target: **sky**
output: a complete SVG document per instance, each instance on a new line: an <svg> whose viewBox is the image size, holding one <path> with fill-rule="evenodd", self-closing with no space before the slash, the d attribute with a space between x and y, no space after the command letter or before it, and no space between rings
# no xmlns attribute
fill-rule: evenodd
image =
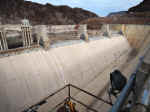
<svg viewBox="0 0 150 112"><path fill-rule="evenodd" d="M127 11L129 8L134 6L138 4L144 0L27 0L30 1L36 2L44 4L46 3L50 3L54 5L67 5L74 8L75 7L77 7L85 9L93 12L100 16L106 16L110 13L112 12Z"/></svg>

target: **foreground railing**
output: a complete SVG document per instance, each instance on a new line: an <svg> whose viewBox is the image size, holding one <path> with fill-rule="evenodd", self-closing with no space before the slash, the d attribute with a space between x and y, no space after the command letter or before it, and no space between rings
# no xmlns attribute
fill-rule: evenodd
<svg viewBox="0 0 150 112"><path fill-rule="evenodd" d="M128 98L128 97L133 91L133 97L135 97L137 93L136 92L136 88L137 90L136 86L139 85L137 84L142 82L138 82L137 79L141 78L145 79L143 78L146 78L146 75L144 76L143 77L141 73L139 78L138 76L137 78L137 74L139 74L141 72L140 69L141 68L143 63L144 63L144 59L150 50L150 47L146 49L144 55L139 58L139 63L138 63L136 68L134 72L133 71L133 75L132 73L129 80L128 81L128 82L122 91L113 105L109 112L120 112L123 106ZM134 105L138 104L143 105L140 103L136 103L138 102L134 101Z"/></svg>
<svg viewBox="0 0 150 112"><path fill-rule="evenodd" d="M65 89L68 89L68 93L67 97L63 99L64 100L54 106L49 112L54 112L54 110L55 110L67 101L70 100L68 101L73 101L77 103L78 104L82 105L84 107L88 110L95 112L98 112L98 110L92 108L81 101L80 101L72 96L71 92L71 88L73 88L90 96L98 100L99 101L103 102L104 103L112 106L112 102L111 104L110 102L96 96L91 93L80 88L74 85L70 84L67 85L61 88L55 92L46 97L37 103L33 105L22 111L23 112L38 112L38 110L40 107L41 106L47 103L47 100L54 96L55 95L59 93Z"/></svg>

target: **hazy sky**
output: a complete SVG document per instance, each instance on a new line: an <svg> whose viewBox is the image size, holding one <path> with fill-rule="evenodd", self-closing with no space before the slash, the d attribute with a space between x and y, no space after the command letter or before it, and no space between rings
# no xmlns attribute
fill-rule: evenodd
<svg viewBox="0 0 150 112"><path fill-rule="evenodd" d="M37 2L45 4L46 3L50 3L54 5L68 5L72 7L76 7L83 8L87 10L89 10L93 12L94 12L100 16L105 16L112 12L124 11L129 10L127 9L138 4L142 1L144 0L27 0L30 1Z"/></svg>

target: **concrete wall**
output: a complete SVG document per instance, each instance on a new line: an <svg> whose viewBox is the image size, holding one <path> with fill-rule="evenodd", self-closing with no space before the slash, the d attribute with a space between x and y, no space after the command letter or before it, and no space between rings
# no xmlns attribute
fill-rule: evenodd
<svg viewBox="0 0 150 112"><path fill-rule="evenodd" d="M144 42L149 38L150 38L150 25L134 25L128 24L124 25L118 24L111 24L110 26L110 30L118 31L122 31L124 35L128 40L133 49L136 49L134 50L139 51L141 47L142 47Z"/></svg>
<svg viewBox="0 0 150 112"><path fill-rule="evenodd" d="M39 40L41 40L41 42L44 47L44 48L48 48L50 45L51 44L61 40L61 41L68 40L79 40L82 36L87 37L87 26L85 25L39 25L28 28L27 29L22 26L20 25L1 25L0 28L3 32L5 32L6 37L4 37L8 39L5 39L9 41L8 43L9 49L14 48L10 46L17 46L26 47L21 44L23 44L23 42L25 46L25 43L29 43L28 42L26 38L31 37L31 43L33 40L37 41L32 44L36 45L35 44L39 45ZM28 30L27 32L25 31L30 29L30 32Z"/></svg>
<svg viewBox="0 0 150 112"><path fill-rule="evenodd" d="M60 33L74 31L78 31L82 33L85 29L85 32L87 30L87 26L85 25L51 25L53 26L49 26L49 30L50 32L48 33Z"/></svg>
<svg viewBox="0 0 150 112"><path fill-rule="evenodd" d="M99 36L103 35L103 33L100 29L98 30L88 30L87 32L90 38L91 37Z"/></svg>
<svg viewBox="0 0 150 112"><path fill-rule="evenodd" d="M80 88L85 89L97 95L103 88L108 82L109 78L109 72L125 63L129 56L131 49L126 38L121 36L119 37L114 37L110 39L104 38L106 39L94 40L88 43L84 42L77 44L61 47L51 49L47 51L40 49L40 50L13 56L8 57L0 58L0 100L1 98L0 105L0 112L19 112L26 107L38 101L44 97L65 85L69 83L79 86ZM46 112L52 106L62 100L66 95L67 91L63 91L65 92L56 97L47 104L46 108L41 108L42 112ZM81 99L89 104L92 103L92 99L87 100L86 97L81 97L80 92L76 97Z"/></svg>
<svg viewBox="0 0 150 112"><path fill-rule="evenodd" d="M141 50L140 49L145 41L149 38L150 38L150 26L148 25L126 25L125 28L125 32L124 30L125 35L132 46L134 48L137 50Z"/></svg>
<svg viewBox="0 0 150 112"><path fill-rule="evenodd" d="M54 43L61 40L61 41L64 40L79 40L82 36L83 35L85 36L87 33L87 26L85 25L54 25L50 26L44 26L47 27L47 32L48 36L51 41L51 43Z"/></svg>
<svg viewBox="0 0 150 112"><path fill-rule="evenodd" d="M98 36L103 35L106 31L107 33L107 26L108 25L104 24L99 31L93 30L93 31L91 30L87 32L87 26L85 25L51 25L53 26L44 25L34 26L33 29L33 34L37 34L38 33L41 26L45 28L48 38L50 38L50 40L54 42L51 43L61 40L81 39L80 38L81 34L87 33L91 36L90 37L94 36ZM128 24L124 25L120 24L109 24L110 34L115 32L116 33L122 31L125 36L128 40L131 46L138 52L141 47L143 42L148 38L149 38L150 28L150 26L148 25L132 25ZM4 28L5 30L14 29L14 31L18 31L21 32L21 26L19 25L1 25L0 28Z"/></svg>
<svg viewBox="0 0 150 112"><path fill-rule="evenodd" d="M68 32L77 30L83 32L84 29L86 32L87 26L85 25L35 25L37 26L33 26L33 29L37 30L36 29L40 27L38 26L43 26L47 27L48 32L51 33L57 33ZM6 30L12 29L10 30L14 29L14 31L21 31L21 25L13 25L9 24L11 25L0 25L0 28L2 28Z"/></svg>

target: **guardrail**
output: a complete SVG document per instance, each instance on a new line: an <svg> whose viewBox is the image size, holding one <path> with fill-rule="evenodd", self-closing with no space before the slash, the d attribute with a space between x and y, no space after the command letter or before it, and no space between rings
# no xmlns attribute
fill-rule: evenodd
<svg viewBox="0 0 150 112"><path fill-rule="evenodd" d="M95 98L99 101L103 102L104 103L112 106L112 103L96 96L91 93L80 88L74 85L70 84L69 84L65 86L56 91L48 96L44 98L40 101L37 103L33 105L32 105L26 109L21 112L38 112L38 110L40 107L41 106L47 103L47 100L51 98L53 96L57 94L67 88L68 90L68 94L66 98L63 98L65 99L53 107L50 111L51 112L61 105L65 103L67 100L71 100L74 101L79 104L85 107L85 108L94 112L98 112L98 110L96 110L85 104L81 101L78 100L71 95L71 88L73 88L80 91L81 92L82 92L93 97L94 98Z"/></svg>
<svg viewBox="0 0 150 112"><path fill-rule="evenodd" d="M150 52L150 47L148 47L145 51L143 57L142 55L139 59L139 63L137 65L135 70L131 75L126 85L120 94L110 110L108 111L111 112L119 112L125 103L126 100L133 90L134 93L134 88L136 84L137 74L138 73L140 68L143 63L144 59L146 56L148 52L149 50Z"/></svg>

